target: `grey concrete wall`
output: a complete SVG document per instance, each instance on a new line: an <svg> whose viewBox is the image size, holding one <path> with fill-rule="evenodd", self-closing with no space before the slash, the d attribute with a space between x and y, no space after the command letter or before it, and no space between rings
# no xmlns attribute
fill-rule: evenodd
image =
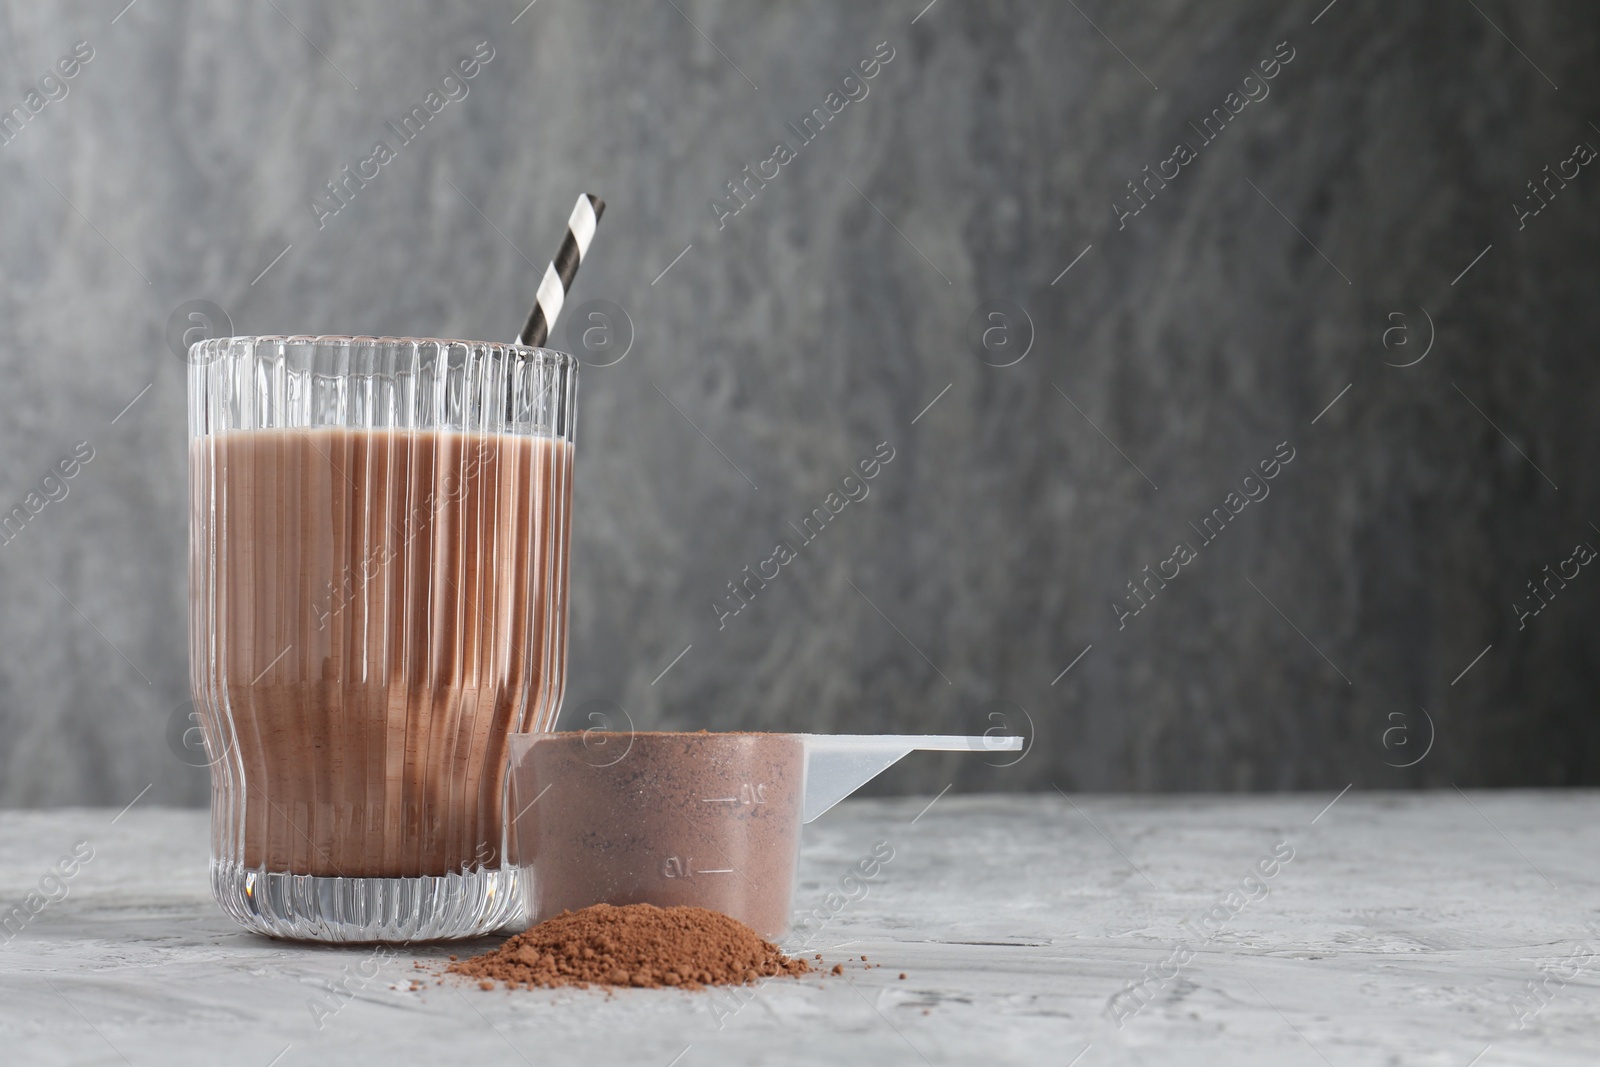
<svg viewBox="0 0 1600 1067"><path fill-rule="evenodd" d="M1034 738L1024 760L915 756L882 780L882 789L1231 790L1600 782L1595 631L1600 577L1583 564L1535 616L1526 584L1600 538L1595 484L1600 167L1573 162L1576 143L1600 144L1592 5L1319 0L1168 5L935 3L760 5L710 2L274 5L109 1L0 11L0 107L17 107L79 40L94 52L0 151L0 502L9 510L82 441L94 456L0 552L0 804L126 803L204 803L206 774L174 756L170 726L187 693L184 368L166 341L169 316L188 300L214 301L238 332L357 332L505 338L515 331L575 194L598 192L610 206L572 298L625 308L634 338L620 363L593 351L582 377L567 724L618 707L639 727L971 731L1009 724ZM318 218L313 201L483 41L495 56L338 214ZM792 529L884 441L895 456L811 544ZM788 131L883 42L892 57L809 144ZM711 201L783 140L796 156L721 226ZM785 540L797 557L719 630L718 598ZM1546 166L1578 172L1524 219L1514 207ZM992 301L1009 301L1010 347L974 345ZM1178 573L1146 603L1127 590L1146 565ZM1230 103L1239 111L1209 144L1190 125ZM1265 484L1243 478L1279 449L1294 457ZM1211 542L1195 528L1230 502L1241 509ZM1244 78L1275 53L1293 56L1265 85ZM1177 176L1128 199L1145 166Z"/></svg>

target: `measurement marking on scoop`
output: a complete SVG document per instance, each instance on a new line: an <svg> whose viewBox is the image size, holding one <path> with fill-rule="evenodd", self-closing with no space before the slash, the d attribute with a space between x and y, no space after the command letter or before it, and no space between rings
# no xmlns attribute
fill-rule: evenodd
<svg viewBox="0 0 1600 1067"><path fill-rule="evenodd" d="M739 795L719 798L701 798L702 803L728 803L748 805L765 804L765 783L744 783L740 785Z"/></svg>
<svg viewBox="0 0 1600 1067"><path fill-rule="evenodd" d="M716 869L699 869L695 868L692 856L685 857L669 856L664 862L662 868L663 877L674 879L691 879L698 875L727 874L737 873L734 868Z"/></svg>

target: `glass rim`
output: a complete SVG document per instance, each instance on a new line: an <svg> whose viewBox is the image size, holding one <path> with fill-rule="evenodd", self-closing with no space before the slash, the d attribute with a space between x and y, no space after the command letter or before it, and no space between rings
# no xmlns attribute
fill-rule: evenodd
<svg viewBox="0 0 1600 1067"><path fill-rule="evenodd" d="M302 346L319 345L331 345L345 347L372 346L420 345L483 347L519 353L548 355L577 366L579 359L568 352L543 346L531 346L510 342L411 336L347 335L302 335L269 334L265 335L236 335L202 339L189 346L191 355L197 349L213 348L219 352L233 344L248 343L253 346L264 343Z"/></svg>

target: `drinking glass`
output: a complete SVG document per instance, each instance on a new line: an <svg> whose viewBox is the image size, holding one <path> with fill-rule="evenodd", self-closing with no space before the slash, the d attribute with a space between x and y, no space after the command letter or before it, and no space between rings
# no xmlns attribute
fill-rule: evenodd
<svg viewBox="0 0 1600 1067"><path fill-rule="evenodd" d="M246 927L272 936L337 941L398 941L468 937L520 920L523 911L515 873L504 864L504 772L509 734L551 728L564 688L569 535L577 361L566 353L508 344L411 338L274 336L218 338L197 343L190 352L191 682L212 768L212 889L223 910Z"/></svg>

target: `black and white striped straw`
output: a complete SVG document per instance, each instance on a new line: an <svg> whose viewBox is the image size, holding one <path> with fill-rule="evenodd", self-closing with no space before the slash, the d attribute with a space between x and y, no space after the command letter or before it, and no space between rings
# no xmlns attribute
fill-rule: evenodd
<svg viewBox="0 0 1600 1067"><path fill-rule="evenodd" d="M545 343L552 327L560 312L569 288L594 235L598 221L604 210L604 201L590 194L581 194L567 223L567 231L555 257L549 265L538 288L535 304L517 340L518 345L537 347Z"/></svg>

